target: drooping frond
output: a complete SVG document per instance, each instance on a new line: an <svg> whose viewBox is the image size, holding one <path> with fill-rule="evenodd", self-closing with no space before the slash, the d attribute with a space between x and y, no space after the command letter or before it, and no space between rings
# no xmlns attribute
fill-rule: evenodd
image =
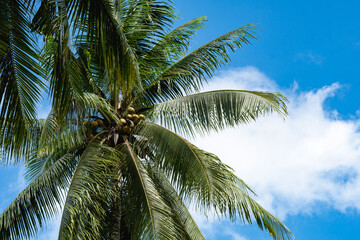
<svg viewBox="0 0 360 240"><path fill-rule="evenodd" d="M94 138L89 144L81 156L71 179L63 211L59 234L59 239L102 239L102 230L107 206L106 201L113 196L111 189L107 187L108 180L113 178L111 169L118 168L117 165L121 164L121 155L112 148L102 145L100 139Z"/></svg>
<svg viewBox="0 0 360 240"><path fill-rule="evenodd" d="M278 113L281 117L287 116L287 109L285 104L288 100L279 93L264 92L241 90L219 90L217 91L204 92L174 99L155 105L153 112L155 118L159 120L162 125L181 133L191 135L197 133L203 134L213 130L217 131L229 126L233 127L239 124L246 124L270 113L274 112Z"/></svg>
<svg viewBox="0 0 360 240"><path fill-rule="evenodd" d="M159 193L166 202L170 207L172 213L172 217L179 227L179 238L184 239L189 239L196 240L205 239L201 232L196 223L190 214L187 208L178 194L174 188L169 181L165 174L160 169L156 167L152 167L147 165L147 171L151 174L151 178L152 178Z"/></svg>
<svg viewBox="0 0 360 240"><path fill-rule="evenodd" d="M182 227L180 222L173 221L172 216L173 216L171 206L167 201L172 201L170 200L164 199L164 194L161 194L158 187L144 165L137 156L131 146L127 139L125 139L125 143L129 156L132 161L132 164L127 166L136 170L137 176L132 178L134 181L132 184L135 192L141 192L141 194L137 193L136 195L142 198L145 204L140 207L145 209L146 215L140 215L140 219L148 217L148 224L140 227L143 229L143 234L140 239L144 238L147 239L175 239L184 234L179 231ZM139 184L135 185L135 181ZM139 218L138 216L132 218ZM135 186L139 186L136 189Z"/></svg>
<svg viewBox="0 0 360 240"><path fill-rule="evenodd" d="M143 127L138 134L148 138L152 153L158 158L157 166L163 170L166 175L176 187L180 197L190 204L193 203L197 208L206 212L210 209L214 211L217 216L228 217L233 220L239 219L246 223L252 223L254 218L261 229L265 229L272 235L274 239L292 239L292 234L280 221L262 208L249 196L250 188L243 181L236 177L232 169L220 161L217 156L202 150L193 145L178 135L158 125L151 123L144 123Z"/></svg>
<svg viewBox="0 0 360 240"><path fill-rule="evenodd" d="M211 78L213 75L221 66L230 62L229 51L235 51L236 48L240 48L245 44L250 44L250 39L254 39L256 38L253 33L254 28L253 25L246 25L240 28L239 28L217 38L202 46L185 56L165 70L145 89L144 94L148 100L153 102L166 100L182 96L185 93L192 93L199 90L206 78Z"/></svg>
<svg viewBox="0 0 360 240"><path fill-rule="evenodd" d="M43 226L46 220L54 216L58 212L62 198L63 191L67 186L76 161L74 155L70 153L67 153L60 158L44 172L26 187L17 197L5 210L0 216L0 239L28 239L36 234L39 228Z"/></svg>
<svg viewBox="0 0 360 240"><path fill-rule="evenodd" d="M43 174L50 167L57 161L58 157L63 155L69 152L71 153L80 151L85 145L84 139L84 135L81 130L71 127L72 124L64 124L60 127L53 112L50 113L47 119L40 122L39 132L36 137L36 145L32 146L32 151L27 155L26 164L26 173L25 175L28 180L32 181Z"/></svg>
<svg viewBox="0 0 360 240"><path fill-rule="evenodd" d="M38 139L36 148L33 148L33 153L35 158L41 158L46 157L65 150L66 151L73 149L73 150L84 144L84 135L81 128L77 128L77 123L69 121L60 125L53 111L52 110L49 114L47 119L45 120L41 129L41 133Z"/></svg>
<svg viewBox="0 0 360 240"><path fill-rule="evenodd" d="M228 178L234 178L231 168L221 162L217 157L198 148L179 135L165 128L154 123L149 123L145 122L139 127L138 134L148 139L148 143L152 154L156 156L157 162L159 166L170 179L171 183L177 187L180 195L183 199L190 200L205 209L209 208L212 203L212 191L217 188L221 188ZM245 191L249 190L248 186L243 183L241 188Z"/></svg>
<svg viewBox="0 0 360 240"><path fill-rule="evenodd" d="M28 15L26 7L28 6L24 1L14 0L1 1L0 8L0 21L1 25L0 32L0 100L1 104L0 115L0 130L1 156L5 162L13 161L18 162L25 154L28 148L28 141L27 136L29 127L36 116L36 105L39 101L41 97L41 93L45 85L39 78L43 75L43 71L39 65L39 60L35 43L29 33L29 26Z"/></svg>

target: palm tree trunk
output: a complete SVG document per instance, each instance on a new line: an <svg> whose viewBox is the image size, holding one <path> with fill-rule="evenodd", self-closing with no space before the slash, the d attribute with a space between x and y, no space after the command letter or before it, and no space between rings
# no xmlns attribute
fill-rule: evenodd
<svg viewBox="0 0 360 240"><path fill-rule="evenodd" d="M122 205L123 196L122 191L121 176L120 171L118 172L119 176L115 183L115 190L114 188L116 194L111 204L110 213L110 218L111 220L109 229L110 233L109 234L110 238L108 239L113 240L127 240L131 239L131 234L124 219L124 217L121 209L123 204Z"/></svg>
<svg viewBox="0 0 360 240"><path fill-rule="evenodd" d="M121 215L120 208L119 203L120 205L120 200L118 196L116 196L111 205L110 214L110 218L111 220L109 229L110 233L110 240L118 240L122 239L121 236Z"/></svg>

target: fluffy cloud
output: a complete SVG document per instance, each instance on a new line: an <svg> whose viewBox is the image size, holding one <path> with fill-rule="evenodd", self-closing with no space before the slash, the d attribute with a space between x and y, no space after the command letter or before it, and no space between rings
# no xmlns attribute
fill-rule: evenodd
<svg viewBox="0 0 360 240"><path fill-rule="evenodd" d="M360 209L360 192L354 189L360 189L360 139L359 126L360 122L358 119L346 120L339 119L336 111L327 112L322 105L326 99L335 95L337 91L341 86L337 83L308 92L299 92L295 89L285 90L279 89L275 83L253 66L224 72L210 82L208 89L244 89L276 91L282 91L289 99L289 117L285 120L281 119L274 115L260 119L256 122L218 133L213 133L203 138L196 139L195 143L202 148L216 154L226 163L233 167L239 177L249 184L258 195L257 200L277 216L283 219L289 214L310 213L315 212L319 203L343 211L350 209Z"/></svg>

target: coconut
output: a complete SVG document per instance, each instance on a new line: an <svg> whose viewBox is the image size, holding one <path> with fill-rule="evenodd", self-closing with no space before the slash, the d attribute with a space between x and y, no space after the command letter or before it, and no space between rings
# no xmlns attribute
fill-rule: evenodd
<svg viewBox="0 0 360 240"><path fill-rule="evenodd" d="M133 114L132 116L134 121L137 122L139 121L139 116L137 114Z"/></svg>
<svg viewBox="0 0 360 240"><path fill-rule="evenodd" d="M122 124L126 124L126 120L123 118L121 118L120 121Z"/></svg>
<svg viewBox="0 0 360 240"><path fill-rule="evenodd" d="M142 114L138 115L138 116L141 120L145 120L146 118L146 116Z"/></svg>
<svg viewBox="0 0 360 240"><path fill-rule="evenodd" d="M104 125L103 121L100 119L96 120L96 122L97 122L99 127L103 127Z"/></svg>
<svg viewBox="0 0 360 240"><path fill-rule="evenodd" d="M91 124L92 127L96 129L98 126L98 122L96 121L92 121Z"/></svg>
<svg viewBox="0 0 360 240"><path fill-rule="evenodd" d="M128 106L127 111L131 113L135 113L135 109L131 107L129 107Z"/></svg>
<svg viewBox="0 0 360 240"><path fill-rule="evenodd" d="M90 139L94 138L94 136L95 135L91 134L89 135Z"/></svg>
<svg viewBox="0 0 360 240"><path fill-rule="evenodd" d="M129 133L131 132L131 128L129 126L125 126L124 128L123 126L123 131L128 134Z"/></svg>
<svg viewBox="0 0 360 240"><path fill-rule="evenodd" d="M83 123L85 128L90 129L92 126L91 122L87 121L83 121L85 122Z"/></svg>
<svg viewBox="0 0 360 240"><path fill-rule="evenodd" d="M126 116L128 119L132 119L133 116L131 114L127 114Z"/></svg>

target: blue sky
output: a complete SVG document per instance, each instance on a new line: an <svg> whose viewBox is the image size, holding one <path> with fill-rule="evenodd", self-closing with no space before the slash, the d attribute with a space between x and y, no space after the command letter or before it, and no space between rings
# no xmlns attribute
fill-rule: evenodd
<svg viewBox="0 0 360 240"><path fill-rule="evenodd" d="M193 45L194 48L218 36L248 23L256 23L261 30L257 32L259 39L232 55L232 62L211 80L207 89L230 88L242 88L246 89L280 91L289 98L289 117L284 121L274 116L262 119L255 123L197 139L192 140L204 149L212 151L233 167L238 175L253 188L258 195L256 199L277 216L291 229L297 239L324 239L328 240L343 239L357 239L360 232L360 119L358 97L360 90L360 17L358 13L360 5L357 1L271 1L225 0L221 1L209 0L175 0L175 5L181 18L177 20L177 24L201 16L207 16L207 27L199 32ZM271 239L266 233L260 231L257 227L211 220L207 221L200 215L195 216L207 239L233 239L238 240ZM0 168L0 210L4 209L25 185L20 168ZM39 239L50 239L56 228L56 222L42 233ZM47 112L49 107L43 106L39 114Z"/></svg>

